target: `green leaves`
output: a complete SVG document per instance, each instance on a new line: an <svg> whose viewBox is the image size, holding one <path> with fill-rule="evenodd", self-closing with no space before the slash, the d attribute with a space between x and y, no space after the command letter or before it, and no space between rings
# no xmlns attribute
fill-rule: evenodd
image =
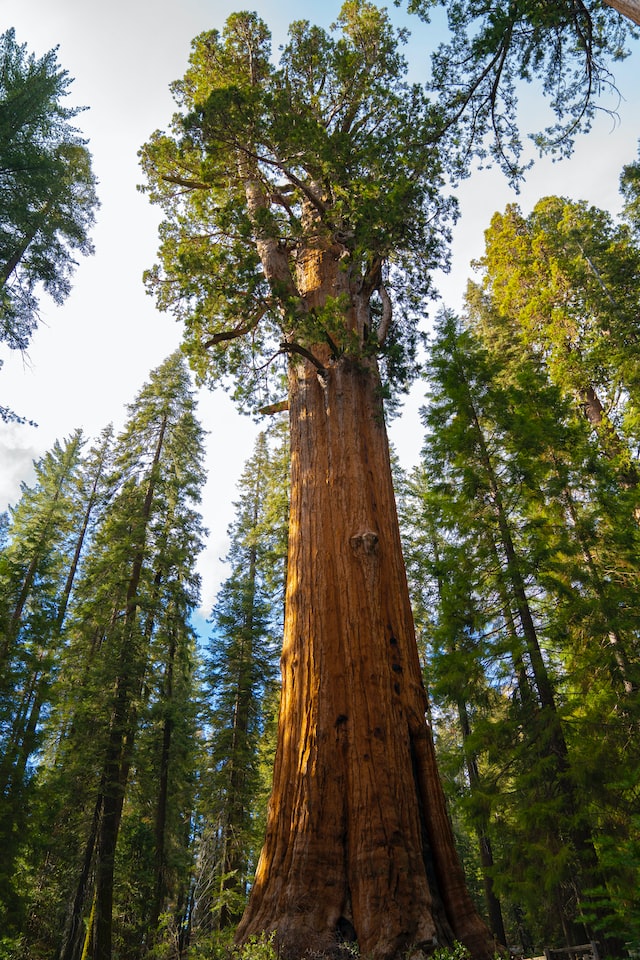
<svg viewBox="0 0 640 960"><path fill-rule="evenodd" d="M437 739L456 774L455 802L467 823L491 841L505 921L511 904L519 904L540 941L553 937L559 903L568 918L575 912L570 885L580 877L580 906L601 930L634 930L635 918L622 904L637 884L637 870L612 864L608 836L628 830L633 844L637 835L628 788L627 772L638 769L638 752L630 748L637 723L638 609L631 599L639 590L637 494L622 483L616 462L602 456L569 390L553 381L545 352L523 335L523 314L533 301L530 322L549 323L550 290L570 292L557 306L568 310L588 297L588 275L574 290L567 277L585 267L583 253L562 258L577 235L595 266L607 266L607 223L585 209L550 200L537 205L539 233L513 207L494 221L490 232L491 282L485 291L471 287L465 321L443 313L435 330L428 370L430 393L424 415L426 434L422 460L404 490L408 568L426 651L435 730L446 729L452 711L460 712L462 746ZM598 222L604 229L589 235L585 225ZM521 290L511 272L528 279Z"/></svg>
<svg viewBox="0 0 640 960"><path fill-rule="evenodd" d="M637 280L640 269L640 251L626 226L617 224L607 212L557 197L541 199L527 218L512 205L502 215L496 214L486 235L486 252L479 264L484 268L483 288L490 310L484 312L484 323L522 349L529 347L543 359L554 382L580 405L601 440L603 450L608 457L620 458L620 468L625 469L625 443L635 442L639 399L637 370L638 314L639 302Z"/></svg>
<svg viewBox="0 0 640 960"><path fill-rule="evenodd" d="M625 217L635 234L636 239L640 238L640 159L625 166L622 173L620 182L621 190L624 200L624 211Z"/></svg>

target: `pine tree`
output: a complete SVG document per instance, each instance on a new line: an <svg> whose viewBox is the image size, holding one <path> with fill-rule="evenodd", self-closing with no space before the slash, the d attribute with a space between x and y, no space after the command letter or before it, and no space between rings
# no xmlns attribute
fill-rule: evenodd
<svg viewBox="0 0 640 960"><path fill-rule="evenodd" d="M194 403L184 363L176 353L157 369L130 408L126 427L118 439L108 483L111 493L81 570L67 616L66 647L58 687L60 709L49 721L49 759L40 772L41 791L52 800L49 836L56 841L42 854L49 866L40 881L40 896L54 903L54 916L34 910L52 937L65 930L59 956L78 959L85 948L94 959L111 957L113 937L114 871L118 862L118 842L130 777L136 770L136 742L154 702L164 721L155 770L164 766L161 790L156 793L155 872L154 893L143 918L135 918L150 939L156 932L150 928L170 901L174 886L168 859L168 836L182 816L189 820L192 810L177 812L168 794L171 777L176 805L190 806L189 790L182 791L174 761L180 769L178 746L169 719L177 706L170 701L178 689L189 700L193 678L193 634L188 618L197 600L198 582L191 565L200 545L200 522L196 510L202 478L202 431L194 417ZM182 729L183 749L193 734ZM141 788L148 797L156 788L148 783ZM83 917L92 919L85 935ZM118 928L118 939L127 934Z"/></svg>
<svg viewBox="0 0 640 960"><path fill-rule="evenodd" d="M468 820L468 830L475 834L486 912L491 930L498 943L507 943L501 905L495 891L493 876L494 861L488 819L487 805L481 795L485 788L471 728L478 710L488 717L496 707L490 684L481 667L482 657L487 653L479 638L486 625L473 594L476 557L469 552L467 544L456 542L447 510L452 503L442 504L424 466L420 463L408 476L401 472L398 482L401 489L400 512L405 554L417 628L425 649L425 668L430 696L438 711L436 747L441 768L446 762L441 731L446 704L455 704L459 734L454 746L454 781L460 780L459 759L464 756L467 786L461 788L462 794L470 793L476 810ZM458 815L462 806L459 794L452 812ZM465 873L470 876L470 866L465 858Z"/></svg>
<svg viewBox="0 0 640 960"><path fill-rule="evenodd" d="M8 926L20 914L21 892L13 874L16 855L22 843L28 796L31 792L29 763L38 746L41 718L48 708L62 648L60 627L64 614L65 596L73 561L73 541L79 526L81 506L77 496L84 440L77 430L66 442L58 443L35 465L36 481L32 487L23 486L20 501L10 512L6 545L1 556L2 598L0 648L0 789L3 801L0 819L0 838L4 851L0 897L9 915L4 921Z"/></svg>
<svg viewBox="0 0 640 960"><path fill-rule="evenodd" d="M633 231L636 241L640 240L640 159L626 165L623 169L620 182L620 190L624 200L624 206L623 210L625 219Z"/></svg>
<svg viewBox="0 0 640 960"><path fill-rule="evenodd" d="M617 437L608 430L603 437L597 425L588 438L579 426L593 427L580 408L564 411L566 442L561 442L551 420L544 428L550 439L555 433L555 449L551 444L547 455L554 472L545 497L545 509L556 503L556 535L547 541L547 564L537 570L538 582L553 599L544 611L548 635L564 637L559 654L563 668L561 692L570 721L566 726L573 767L592 818L592 829L602 864L611 860L602 853L615 842L633 848L638 827L634 825L634 801L628 790L628 772L637 768L637 752L628 747L637 741L638 707L638 610L629 599L637 593L637 489L634 479L635 464L630 442L633 432L633 392L625 390L622 404L608 403L613 422L621 431ZM492 296L484 296L472 286L468 298L471 319L491 356L500 358L503 377L512 378L535 361L547 375L555 378L568 399L576 396L552 368L546 353L534 352L509 314L497 309ZM599 908L585 911L604 933L615 939L621 929L630 929L636 921L630 905L637 869L621 869L615 857L596 895ZM626 360L628 333L622 339L622 360L616 369L621 346L614 344L608 355L605 338L599 333L591 342L606 360L599 373L602 389L633 374L633 364ZM609 270L609 299L621 303L634 293L625 281L618 291L614 277L625 276L625 257L621 257L619 275ZM604 250L611 239L611 220L603 217L604 235L591 237L592 251ZM616 445L630 444L623 456L611 455L612 435ZM529 413L529 424L536 415L542 423L539 400ZM632 318L618 314L618 330ZM525 438L528 433L524 424L519 428Z"/></svg>
<svg viewBox="0 0 640 960"><path fill-rule="evenodd" d="M77 251L85 255L94 252L89 237L97 201L90 157L86 144L70 121L80 112L79 108L65 107L62 102L72 81L57 61L57 47L38 59L17 43L14 29L9 29L0 36L0 337L13 349L25 349L37 324L37 290L40 285L59 304L70 291L70 278L76 265L73 254ZM7 418L11 413L0 407L0 417Z"/></svg>
<svg viewBox="0 0 640 960"><path fill-rule="evenodd" d="M608 212L554 196L541 199L527 218L513 205L495 216L486 235L486 251L480 263L484 270L482 289L492 308L484 311L486 320L508 332L525 347L543 357L551 378L580 409L598 438L603 455L616 467L622 490L638 487L638 467L634 452L640 395L636 353L638 304L637 277L640 267L640 251L626 226L617 224Z"/></svg>
<svg viewBox="0 0 640 960"><path fill-rule="evenodd" d="M599 729L607 729L608 750L628 737L632 701L616 660L629 646L634 616L618 618L619 649L612 654L607 635L616 622L606 623L608 584L599 580L600 591L593 590L598 539L589 528L588 496L597 497L599 485L592 472L594 450L580 421L545 376L538 358L505 351L503 342L491 353L450 317L442 319L431 360L432 402L425 415L429 431L420 481L430 534L424 550L430 557L431 594L437 614L429 629L434 647L430 662L437 675L430 689L459 710L464 733L470 706L475 720L464 736L467 750L480 751L485 787L477 791L481 827L488 825L505 861L498 873L501 888L519 899L547 938L558 934L548 922L555 911L567 939L581 935L576 908L609 935L612 898L602 891L615 889L621 878L603 873L597 854L611 791L627 806L614 762L609 788L603 790L601 754L589 764L594 717L589 707L600 710ZM613 680L625 720L611 726L606 705ZM535 914L545 888L548 895L546 915ZM620 548L617 560L628 567L630 557ZM593 631L588 649L584 644L587 624ZM600 888L599 906L592 905L594 888ZM580 684L579 677L590 676L591 690ZM491 824L497 820L504 825L498 833ZM539 869L543 848L546 868ZM535 809L537 835L531 826Z"/></svg>
<svg viewBox="0 0 640 960"><path fill-rule="evenodd" d="M231 546L226 560L232 572L221 587L212 616L213 629L207 674L212 706L209 747L211 770L209 789L212 794L207 803L210 836L214 822L217 853L209 852L217 862L215 874L219 879L217 915L211 917L221 928L239 919L245 904L248 884L255 867L262 835L256 835L257 810L256 803L260 779L260 745L275 684L275 668L281 645L288 513L287 476L284 467L288 449L283 437L275 450L266 433L261 433L239 483L235 519L229 530Z"/></svg>

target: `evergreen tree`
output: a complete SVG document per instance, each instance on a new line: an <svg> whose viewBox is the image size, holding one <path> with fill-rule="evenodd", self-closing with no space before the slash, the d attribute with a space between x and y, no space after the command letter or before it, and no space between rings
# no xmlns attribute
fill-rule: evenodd
<svg viewBox="0 0 640 960"><path fill-rule="evenodd" d="M12 349L25 349L37 322L37 289L39 285L59 304L70 291L70 277L76 265L74 253L90 254L94 251L89 236L97 202L90 158L84 141L70 122L81 110L62 105L72 80L57 62L57 47L38 59L15 40L15 30L9 29L0 36L0 336Z"/></svg>
<svg viewBox="0 0 640 960"><path fill-rule="evenodd" d="M539 422L548 440L547 460L552 468L546 491L540 491L547 516L552 505L556 515L555 534L545 533L546 563L537 563L536 581L550 598L544 613L546 635L564 638L555 655L562 660L561 694L569 720L566 728L572 760L590 816L601 860L611 861L602 852L616 841L633 849L636 832L633 797L628 790L628 772L637 768L638 755L629 745L637 742L638 706L638 609L630 600L637 592L637 488L634 482L634 457L602 456L613 436L595 429L589 438L579 427L592 426L579 407L562 408L559 400L546 402L538 387L531 395L532 404L525 418L520 417L510 425L530 444L532 423ZM500 367L502 379L511 380L537 364L543 376L554 376L569 398L576 396L550 366L546 353L533 353L509 315L495 308L492 298L480 295L478 289L471 286L468 298L470 317L487 350ZM600 916L591 915L614 938L621 928L630 930L637 921L629 905L637 875L633 866L623 870L618 862L607 873L607 886L599 891ZM594 336L593 341L606 361L599 373L602 385L633 372L631 357L615 369L620 346L613 345L610 357ZM628 276L622 256L619 273L609 270L610 299L622 305L633 288L624 282L619 292L613 279ZM632 395L626 391L623 419L616 415L616 403L608 405L615 422L630 437ZM606 218L604 237L592 237L592 252L605 250L612 223ZM629 344L629 333L621 336L623 357ZM566 424L559 434L556 419ZM619 331L625 314L617 317Z"/></svg>
<svg viewBox="0 0 640 960"><path fill-rule="evenodd" d="M538 360L518 354L518 363L502 351L491 354L451 318L443 318L431 357L431 403L425 415L429 430L422 471L415 478L421 504L422 550L430 560L413 553L412 577L432 601L435 613L428 629L431 644L432 694L459 712L466 757L472 821L499 852L499 869L490 873L515 907L525 906L531 926L545 941L562 934L569 940L584 937L583 921L594 922L602 934L620 934L620 919L611 893L621 883L621 872L604 872L600 856L603 824L613 811L613 793L626 811L624 830L634 830L617 760L612 763L607 787L603 786L601 744L587 746L595 728L604 729L612 761L634 727L634 697L622 677L607 634L615 624L606 622L608 590L602 577L600 594L594 588L596 542L589 527L585 496L597 496L598 484L592 475L593 452L583 426L546 378ZM617 624L629 653L635 614ZM622 707L624 722L609 723L612 698ZM625 570L631 557L619 551L617 561ZM593 566L584 568L588 545ZM593 631L585 649L586 628Z"/></svg>
<svg viewBox="0 0 640 960"><path fill-rule="evenodd" d="M621 192L624 199L624 212L625 218L633 231L637 242L640 238L640 158L634 162L630 163L623 168L620 184Z"/></svg>
<svg viewBox="0 0 640 960"><path fill-rule="evenodd" d="M64 927L60 958L79 958L85 949L94 960L110 957L113 940L127 942L126 923L113 929L114 870L122 866L117 847L131 775L141 796L153 799L155 813L153 894L140 915L132 909L131 925L150 942L157 931L152 929L176 892L168 848L179 833L182 846L189 840L182 829L191 816L190 788L180 780L195 731L169 721L180 708L173 701L179 690L181 705L193 698L194 641L188 618L197 600L198 584L191 565L200 545L200 526L196 507L202 482L202 432L194 417L194 403L184 365L176 353L154 372L130 409L127 425L117 441L109 483L111 495L82 567L69 610L66 631L67 645L58 683L59 710L50 718L48 757L39 774L41 795L49 798L49 847L33 851L48 865L37 884L34 938L59 938ZM140 771L160 772L160 786L140 782L136 750L141 729L157 751L152 765L146 758L151 746L140 753ZM151 715L163 717L154 724L155 734L147 726ZM128 800L134 810L139 798ZM90 917L87 934L83 921Z"/></svg>
<svg viewBox="0 0 640 960"><path fill-rule="evenodd" d="M216 861L215 875L218 879L217 902L210 920L222 927L238 921L244 907L249 881L255 869L264 823L255 802L260 790L260 747L275 686L275 668L281 645L288 513L287 443L279 430L279 446L275 448L266 433L261 433L237 487L241 498L236 505L236 517L229 530L231 546L226 559L231 571L219 592L212 618L214 630L211 640L207 674L211 703L209 748L211 771L204 814L209 838L215 838L214 849L208 851L210 859Z"/></svg>
<svg viewBox="0 0 640 960"><path fill-rule="evenodd" d="M21 497L16 507L10 510L6 545L0 558L2 597L0 605L0 789L2 800L0 819L0 839L4 852L0 889L3 923L10 929L19 913L20 892L13 876L15 857L22 842L29 780L29 761L38 744L38 727L42 711L46 708L59 662L61 643L58 625L63 601L65 581L71 564L70 545L78 520L78 506L75 496L84 440L77 430L66 442L58 443L35 464L36 479L32 488L23 484Z"/></svg>
<svg viewBox="0 0 640 960"><path fill-rule="evenodd" d="M484 325L491 324L500 339L520 341L522 349L542 356L551 378L578 405L599 439L603 454L616 465L622 488L638 487L638 467L634 451L638 441L637 429L640 398L636 344L638 337L638 297L637 278L640 267L640 252L627 227L615 223L610 214L582 203L573 203L558 197L547 197L537 203L529 217L524 217L516 206L510 206L504 215L496 214L486 235L486 252L479 264L484 268L482 292L489 302L483 311Z"/></svg>
<svg viewBox="0 0 640 960"><path fill-rule="evenodd" d="M260 389L281 390L286 372L291 446L291 507L279 737L266 839L237 940L273 930L280 949L295 956L309 949L333 951L337 942L354 941L376 960L391 960L414 944L462 941L478 959L493 953L493 943L467 892L436 767L400 542L381 396L393 384L403 386L414 371L421 303L430 290L430 268L442 262L452 204L440 196L442 166L436 143L440 117L420 88L405 83L406 66L387 15L365 0L347 0L332 35L301 20L293 24L278 68L271 63L268 28L253 14L230 16L222 35L214 30L195 39L189 70L173 88L180 107L169 135L157 132L141 152L150 198L164 209L159 265L146 276L161 308L172 310L185 324L186 347L203 382L227 382L232 375L237 396L255 409L280 399Z"/></svg>

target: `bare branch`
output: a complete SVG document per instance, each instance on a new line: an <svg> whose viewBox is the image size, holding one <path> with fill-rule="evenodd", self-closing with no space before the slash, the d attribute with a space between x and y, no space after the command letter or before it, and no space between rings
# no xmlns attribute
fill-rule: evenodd
<svg viewBox="0 0 640 960"><path fill-rule="evenodd" d="M292 342L283 341L280 345L280 349L282 352L300 355L314 365L321 375L326 375L327 371L323 364L306 348L299 344Z"/></svg>
<svg viewBox="0 0 640 960"><path fill-rule="evenodd" d="M289 410L289 403L287 399L285 399L260 408L256 412L262 415L273 415L281 412L285 412Z"/></svg>
<svg viewBox="0 0 640 960"><path fill-rule="evenodd" d="M377 341L380 346L384 343L388 334L392 317L392 302L384 285L381 280L378 290L382 303L383 311L377 333Z"/></svg>
<svg viewBox="0 0 640 960"><path fill-rule="evenodd" d="M191 189L204 189L208 190L212 188L212 184L201 181L184 178L174 175L167 174L161 177L162 181Z"/></svg>

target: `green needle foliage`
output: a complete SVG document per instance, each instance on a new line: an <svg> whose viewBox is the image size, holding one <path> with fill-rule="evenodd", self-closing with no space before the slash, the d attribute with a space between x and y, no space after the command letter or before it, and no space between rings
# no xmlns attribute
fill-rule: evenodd
<svg viewBox="0 0 640 960"><path fill-rule="evenodd" d="M640 250L626 225L616 223L610 214L581 202L574 202L552 196L539 201L528 218L513 204L502 214L496 214L486 235L486 252L478 265L484 269L482 283L469 295L479 302L484 296L483 321L502 344L521 343L521 349L532 351L542 358L553 382L580 407L598 438L604 456L615 464L623 487L637 487L638 477L634 457L639 437L640 384L637 359L639 294L637 280L640 270Z"/></svg>
<svg viewBox="0 0 640 960"><path fill-rule="evenodd" d="M592 0L578 3L523 0L502 5L480 0L408 0L408 9L427 21L434 7L445 6L450 36L433 54L431 84L441 98L450 147L461 174L467 173L472 159L493 158L513 182L521 178L530 164L522 164L522 113L518 106L524 83L533 83L548 101L553 120L546 129L525 131L540 151L559 156L570 155L577 134L589 131L597 111L613 112L604 105L603 93L616 93L613 68L629 54L627 42L638 37L638 28L605 3Z"/></svg>
<svg viewBox="0 0 640 960"><path fill-rule="evenodd" d="M189 376L178 353L155 371L130 408L126 426L113 445L110 430L82 462L77 452L63 494L23 498L14 515L39 519L30 540L40 545L37 564L20 562L34 573L12 650L12 663L26 665L11 672L7 697L16 702L13 725L27 726L36 708L37 754L25 733L21 743L31 745L29 805L22 808L8 837L17 841L21 857L7 866L0 893L14 920L4 929L23 938L30 956L54 956L75 960L90 946L95 956L157 943L170 915L178 926L187 909L191 830L198 767L195 635L189 619L198 601L199 581L192 565L203 540L198 507L202 482L202 430L197 421ZM45 659L33 656L36 613L45 603L46 641L38 640ZM12 542L12 527L2 559L8 572L18 569L17 553L27 545ZM30 696L30 713L19 705ZM54 524L51 502L61 519Z"/></svg>
<svg viewBox="0 0 640 960"><path fill-rule="evenodd" d="M231 572L221 587L212 616L213 628L206 665L206 684L210 705L207 725L209 766L202 808L204 827L200 855L208 861L209 896L201 897L196 918L199 938L210 930L237 923L242 912L263 839L266 796L271 784L270 770L265 773L263 764L277 693L276 673L282 635L288 518L288 445L280 423L270 435L261 433L237 487L241 498L236 505L236 516L229 530L231 544L227 559Z"/></svg>
<svg viewBox="0 0 640 960"><path fill-rule="evenodd" d="M621 190L624 200L624 210L625 218L634 232L636 242L640 237L640 159L631 163L624 167L621 177Z"/></svg>
<svg viewBox="0 0 640 960"><path fill-rule="evenodd" d="M545 358L517 340L498 336L490 301L471 296L467 323L443 315L433 342L429 372L430 398L424 414L427 431L422 461L404 491L408 564L418 622L426 645L430 691L434 699L436 731L457 715L459 739L438 736L440 755L462 822L478 836L489 912L493 915L489 892L499 896L507 930L518 915L536 944L597 935L612 938L608 949L617 950L616 938L634 936L636 919L628 900L639 876L633 859L614 861L612 837L632 851L637 842L636 795L626 776L638 767L637 737L638 643L640 623L634 598L638 590L637 527L617 486L615 467L602 456L583 416L550 380Z"/></svg>
<svg viewBox="0 0 640 960"><path fill-rule="evenodd" d="M23 485L21 500L10 512L6 546L0 555L0 750L0 792L2 799L0 818L0 842L4 851L0 881L0 909L5 929L11 930L21 914L20 890L14 874L15 860L22 843L27 804L32 792L29 763L40 742L40 720L50 704L51 688L58 670L62 644L58 627L65 585L72 562L72 541L79 519L76 482L81 463L83 442L82 433L78 431L62 444L58 443L35 465L36 479L33 486Z"/></svg>
<svg viewBox="0 0 640 960"><path fill-rule="evenodd" d="M445 245L454 205L440 195L444 173L434 137L439 114L419 86L405 83L406 64L399 49L404 34L396 34L384 12L362 0L350 0L343 7L332 34L300 20L292 24L278 67L271 62L269 29L253 14L233 14L222 33L211 31L196 37L186 76L172 86L179 108L168 134L157 130L140 152L149 199L162 208L160 262L145 276L161 310L171 310L184 324L186 350L202 382L233 384L237 399L253 409L280 397L285 366L278 358L310 351L315 344L329 344L336 355L381 353L388 380L401 386L413 375L419 305L430 291L429 271L446 260ZM345 328L344 303L331 303L320 312L309 308L299 287L299 277L318 230L328 238L363 304L373 298L374 311L361 338ZM396 303L394 322L389 330L385 303L391 295Z"/></svg>
<svg viewBox="0 0 640 960"><path fill-rule="evenodd" d="M70 122L82 109L63 106L72 80L57 62L57 47L38 59L16 41L14 29L0 34L0 337L11 349L25 349L38 321L38 286L59 303L69 294L76 252L85 255L94 252L88 232L93 225L97 199L89 152L79 132Z"/></svg>

